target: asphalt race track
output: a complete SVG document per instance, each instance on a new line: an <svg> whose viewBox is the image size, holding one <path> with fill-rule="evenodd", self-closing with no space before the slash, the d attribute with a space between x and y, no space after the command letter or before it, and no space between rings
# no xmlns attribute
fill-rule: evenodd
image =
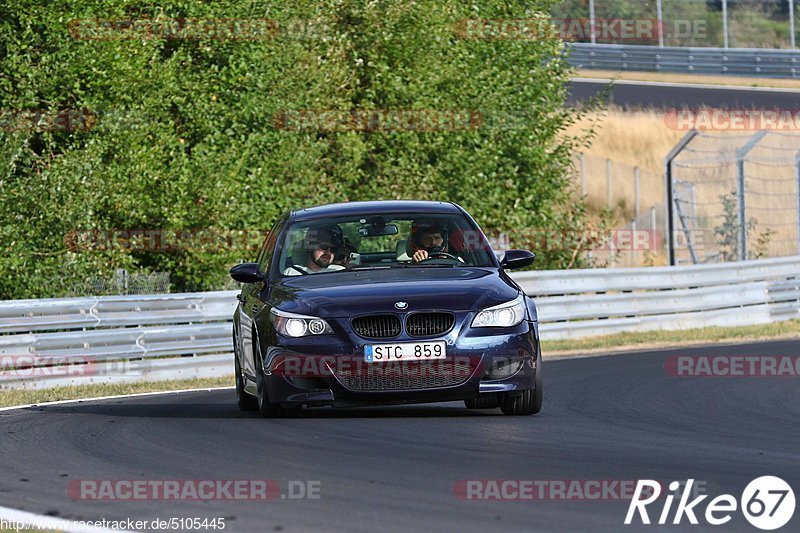
<svg viewBox="0 0 800 533"><path fill-rule="evenodd" d="M301 419L269 420L236 410L233 389L26 408L0 413L0 505L70 519L146 519L180 517L227 517L226 531L296 531L325 529L372 530L475 531L498 527L509 531L730 530L754 531L738 510L726 526L690 526L685 518L680 526L622 526L628 504L624 501L477 501L456 498L453 488L460 480L630 480L649 478L668 481L692 478L705 482L711 497L728 492L738 499L748 482L763 475L779 475L797 490L800 485L800 377L741 378L673 378L664 370L664 362L671 355L723 355L798 356L800 340L743 345L694 348L545 362L545 408L537 417L504 417L496 410L470 412L457 403L393 407L306 410ZM289 480L320 481L319 500L234 501L81 501L67 497L68 482L83 479L137 480L142 479L269 479L278 481L285 496ZM662 509L660 502L648 508L656 521ZM797 513L786 529L796 530L800 522ZM701 516L710 497L698 507Z"/></svg>
<svg viewBox="0 0 800 533"><path fill-rule="evenodd" d="M800 90L760 89L745 87L695 86L679 84L667 84L632 82L619 80L614 82L609 103L625 108L640 108L675 109L706 107L734 109L773 109L796 110L800 109ZM571 82L569 103L575 103L597 95L608 83L607 81L582 79Z"/></svg>

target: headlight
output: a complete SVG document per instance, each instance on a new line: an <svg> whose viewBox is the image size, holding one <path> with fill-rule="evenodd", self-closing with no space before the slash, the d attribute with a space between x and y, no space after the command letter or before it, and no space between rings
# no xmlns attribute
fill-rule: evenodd
<svg viewBox="0 0 800 533"><path fill-rule="evenodd" d="M332 334L333 332L330 326L325 320L315 317L295 314L282 311L272 307L270 316L277 332L281 335L291 337L300 337L312 335Z"/></svg>
<svg viewBox="0 0 800 533"><path fill-rule="evenodd" d="M521 323L525 316L525 306L524 297L521 293L521 295L509 302L481 310L475 317L472 322L472 327L512 327Z"/></svg>

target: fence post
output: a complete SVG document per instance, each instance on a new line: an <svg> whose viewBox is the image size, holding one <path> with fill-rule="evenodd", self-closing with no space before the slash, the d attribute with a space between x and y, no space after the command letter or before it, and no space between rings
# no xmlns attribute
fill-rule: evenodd
<svg viewBox="0 0 800 533"><path fill-rule="evenodd" d="M652 252L655 253L657 249L655 245L657 242L657 222L656 207L654 206L650 208L650 226L651 232L649 240L653 245Z"/></svg>
<svg viewBox="0 0 800 533"><path fill-rule="evenodd" d="M589 8L590 12L589 16L590 22L590 38L591 44L596 44L596 20L595 7L594 0L589 0Z"/></svg>
<svg viewBox="0 0 800 533"><path fill-rule="evenodd" d="M637 165L634 169L634 181L635 203L635 219L638 219L640 212L640 169Z"/></svg>
<svg viewBox="0 0 800 533"><path fill-rule="evenodd" d="M796 157L796 165L797 189L796 193L797 211L797 235L798 247L797 252L800 256L800 151L798 151Z"/></svg>
<svg viewBox="0 0 800 533"><path fill-rule="evenodd" d="M114 283L115 282L117 294L127 294L128 284L127 275L127 271L124 269L116 269L114 279L115 277Z"/></svg>
<svg viewBox="0 0 800 533"><path fill-rule="evenodd" d="M791 49L796 49L795 26L795 7L794 0L788 0L789 2L790 40L790 45Z"/></svg>
<svg viewBox="0 0 800 533"><path fill-rule="evenodd" d="M728 26L728 7L727 0L722 0L723 20L723 47L727 49L729 47Z"/></svg>
<svg viewBox="0 0 800 533"><path fill-rule="evenodd" d="M664 42L663 19L662 0L657 0L657 21L658 29L657 29L659 41L659 47L664 47Z"/></svg>
<svg viewBox="0 0 800 533"><path fill-rule="evenodd" d="M610 208L612 204L612 162L608 157L606 160L607 188L607 206Z"/></svg>
<svg viewBox="0 0 800 533"><path fill-rule="evenodd" d="M763 130L755 133L741 149L737 150L736 158L737 168L737 191L739 235L739 260L743 261L747 260L747 231L746 208L745 179L744 165L747 155L766 134L767 132Z"/></svg>
<svg viewBox="0 0 800 533"><path fill-rule="evenodd" d="M683 203L687 203L693 207L691 200L687 202L684 198L683 190L679 193L677 189L679 184L688 184L691 190L693 183L681 180L675 180L675 187L673 191L673 197L675 210L686 240L686 246L689 251L692 264L697 264L698 261L692 237L691 229L688 223L689 218L684 211Z"/></svg>
<svg viewBox="0 0 800 533"><path fill-rule="evenodd" d="M672 207L673 199L673 176L672 163L675 158L689 143L698 133L697 129L692 129L679 141L667 155L664 160L665 191L666 197L665 206L666 226L667 234L665 237L669 265L675 265L675 253L673 240L674 236L674 211Z"/></svg>

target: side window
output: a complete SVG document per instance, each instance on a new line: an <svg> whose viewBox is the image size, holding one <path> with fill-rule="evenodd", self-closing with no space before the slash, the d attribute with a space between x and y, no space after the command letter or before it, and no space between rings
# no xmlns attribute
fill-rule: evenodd
<svg viewBox="0 0 800 533"><path fill-rule="evenodd" d="M286 220L285 218L280 218L267 235L259 253L257 260L261 272L268 272L274 252L279 234L280 234Z"/></svg>

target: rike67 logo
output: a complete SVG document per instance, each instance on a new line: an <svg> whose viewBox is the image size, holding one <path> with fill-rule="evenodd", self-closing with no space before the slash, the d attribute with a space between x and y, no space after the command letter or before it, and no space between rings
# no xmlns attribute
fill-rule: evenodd
<svg viewBox="0 0 800 533"><path fill-rule="evenodd" d="M724 525L731 520L738 507L748 522L753 526L761 530L774 530L782 527L790 521L795 511L795 495L790 485L780 478L772 476L762 476L750 482L744 490L738 502L734 496L727 494L720 495L707 502L704 513L700 513L700 505L709 495L699 495L690 501L694 479L688 479L685 485L677 481L671 482L668 487L670 492L666 497L656 523L660 525L666 525L670 517L673 502L678 495L679 499L671 524L679 525L684 517L693 525L698 525L698 514L710 525ZM642 524L652 524L646 507L660 499L662 490L660 482L653 480L639 480L629 507L624 523L630 525L637 513ZM681 494L676 493L682 486L684 487Z"/></svg>

